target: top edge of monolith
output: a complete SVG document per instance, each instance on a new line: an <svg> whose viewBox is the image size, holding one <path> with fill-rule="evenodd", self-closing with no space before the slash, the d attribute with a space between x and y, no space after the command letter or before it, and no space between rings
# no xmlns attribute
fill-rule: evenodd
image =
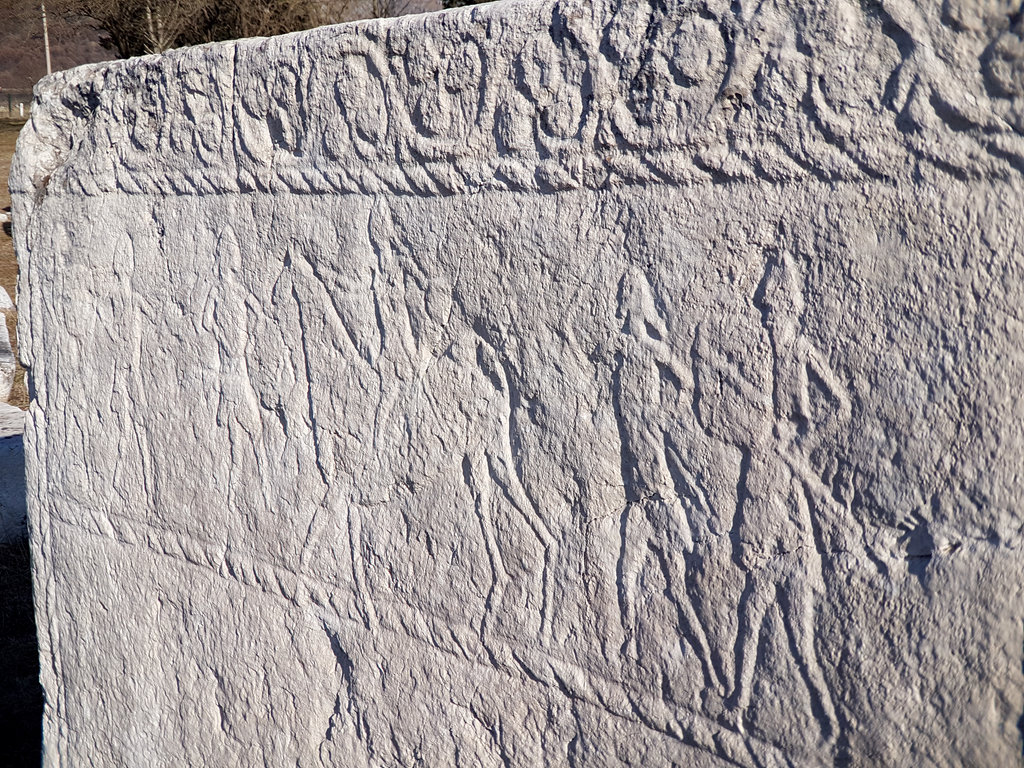
<svg viewBox="0 0 1024 768"><path fill-rule="evenodd" d="M327 27L275 37L214 44L72 70L41 81L12 173L12 193L36 201L47 195L149 194L159 196L245 193L450 195L492 190L544 192L635 184L897 182L939 175L967 181L1004 178L1019 184L1024 167L1024 93L1012 76L1024 68L1023 23L1010 16L956 24L924 1L854 13L832 1L795 9L784 3L767 3L750 13L722 0L664 3L568 0L508 0L451 11Z"/></svg>

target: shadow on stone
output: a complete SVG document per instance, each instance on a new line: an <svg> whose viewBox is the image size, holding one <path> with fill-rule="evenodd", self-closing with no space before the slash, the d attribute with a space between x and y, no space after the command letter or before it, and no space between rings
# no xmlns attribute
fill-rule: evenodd
<svg viewBox="0 0 1024 768"><path fill-rule="evenodd" d="M39 766L41 758L41 724L43 703L42 692L39 682L38 649L33 609L31 572L28 540L23 538L0 544L0 714L0 743L4 744L4 764L8 766Z"/></svg>
<svg viewBox="0 0 1024 768"><path fill-rule="evenodd" d="M30 550L25 521L26 506L24 453L21 433L25 415L15 408L0 403L0 741L3 766L39 766L41 759L41 729L43 697L39 680L38 647L34 615Z"/></svg>

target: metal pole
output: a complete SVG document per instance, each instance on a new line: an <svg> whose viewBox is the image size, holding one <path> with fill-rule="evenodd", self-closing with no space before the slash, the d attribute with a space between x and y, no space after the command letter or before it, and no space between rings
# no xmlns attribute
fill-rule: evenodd
<svg viewBox="0 0 1024 768"><path fill-rule="evenodd" d="M41 6L44 42L47 75L52 74L50 47L48 32L47 14L46 13L45 2L41 2Z"/></svg>

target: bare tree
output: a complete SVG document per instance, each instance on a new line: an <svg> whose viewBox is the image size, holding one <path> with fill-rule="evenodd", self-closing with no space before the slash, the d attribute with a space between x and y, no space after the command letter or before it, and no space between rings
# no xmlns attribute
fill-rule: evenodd
<svg viewBox="0 0 1024 768"><path fill-rule="evenodd" d="M123 58L139 54L160 52L175 47L242 37L267 36L308 28L322 23L316 0L52 0L55 10L65 16L88 20L104 34L105 44Z"/></svg>
<svg viewBox="0 0 1024 768"><path fill-rule="evenodd" d="M394 7L399 0L372 0L370 11L372 18L381 18L396 15Z"/></svg>
<svg viewBox="0 0 1024 768"><path fill-rule="evenodd" d="M162 52L181 44L189 38L207 27L211 9L209 0L144 0L142 4L145 24L144 29L145 53Z"/></svg>
<svg viewBox="0 0 1024 768"><path fill-rule="evenodd" d="M436 10L437 5L423 0L372 0L369 6L369 14L371 18L384 18L419 13L429 10Z"/></svg>
<svg viewBox="0 0 1024 768"><path fill-rule="evenodd" d="M217 0L212 5L211 26L205 37L209 40L217 40L276 35L313 27L323 23L323 15L318 3L311 0Z"/></svg>
<svg viewBox="0 0 1024 768"><path fill-rule="evenodd" d="M103 44L122 58L143 54L160 52L176 47L244 37L270 36L359 18L395 16L420 11L431 4L423 0L45 0L48 15L66 25L88 25L99 31ZM33 0L12 0L16 3L30 6ZM42 5L36 4L33 8L37 18Z"/></svg>
<svg viewBox="0 0 1024 768"><path fill-rule="evenodd" d="M93 25L104 35L103 44L113 50L122 58L165 50L173 46L186 26L197 24L196 13L203 10L207 0L53 0L51 6L53 13Z"/></svg>

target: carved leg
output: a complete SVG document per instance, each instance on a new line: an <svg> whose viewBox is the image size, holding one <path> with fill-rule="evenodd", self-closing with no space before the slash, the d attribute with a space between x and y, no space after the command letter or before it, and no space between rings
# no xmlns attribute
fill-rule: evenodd
<svg viewBox="0 0 1024 768"><path fill-rule="evenodd" d="M690 600L686 588L686 562L680 553L668 549L666 556L666 579L668 583L668 592L678 612L680 626L685 642L689 644L700 660L707 688L711 690L718 690L720 696L724 696L726 692L726 681L716 674L712 660L712 656L704 629Z"/></svg>
<svg viewBox="0 0 1024 768"><path fill-rule="evenodd" d="M637 582L647 551L647 537L638 529L646 527L646 518L639 506L634 503L627 503L622 513L620 528L621 541L617 575L620 615L624 637L621 653L634 661L637 657L636 641L637 623Z"/></svg>
<svg viewBox="0 0 1024 768"><path fill-rule="evenodd" d="M482 453L471 458L467 455L463 461L464 478L473 495L475 507L492 573L492 584L487 596L480 631L481 643L495 661L493 645L489 637L494 619L500 615L506 587L510 580L496 540L492 512L492 490L485 464L486 460Z"/></svg>
<svg viewBox="0 0 1024 768"><path fill-rule="evenodd" d="M769 604L775 597L776 592L762 575L761 571L747 573L747 582L740 605L740 620L737 641L737 671L735 685L730 697L729 708L735 711L738 725L742 729L742 714L749 706L758 646L761 637L764 618Z"/></svg>
<svg viewBox="0 0 1024 768"><path fill-rule="evenodd" d="M813 591L810 582L812 565L803 558L799 564L794 565L795 573L791 572L786 580L785 598L783 604L785 623L797 653L797 662L812 700L812 711L821 724L823 736L826 742L833 741L837 735L837 721L833 701L817 658L814 642Z"/></svg>

